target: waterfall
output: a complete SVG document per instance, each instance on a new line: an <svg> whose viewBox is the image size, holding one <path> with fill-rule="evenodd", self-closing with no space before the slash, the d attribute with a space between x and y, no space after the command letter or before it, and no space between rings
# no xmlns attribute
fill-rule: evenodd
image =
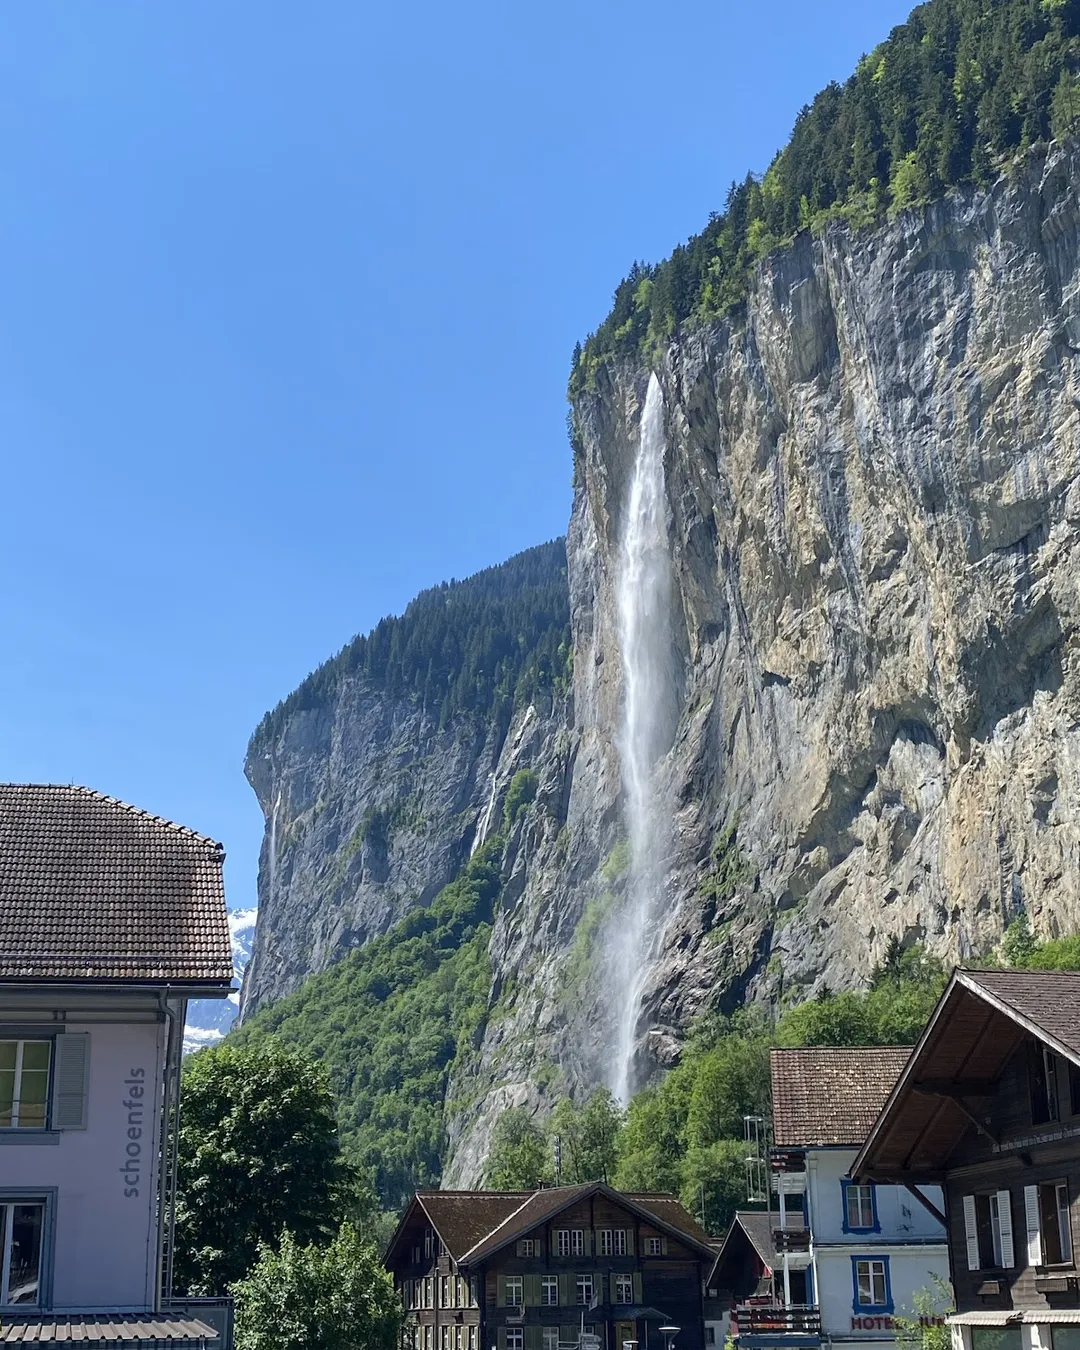
<svg viewBox="0 0 1080 1350"><path fill-rule="evenodd" d="M651 375L641 421L639 447L633 474L620 549L616 594L617 623L623 682L623 712L618 740L630 857L624 902L611 925L608 973L612 1006L616 1011L614 1052L608 1075L613 1094L625 1104L633 1093L636 1037L644 986L664 930L663 876L670 818L658 796L656 765L671 747L676 709L671 615L672 576L667 527L664 470L665 440L663 394L656 374Z"/></svg>
<svg viewBox="0 0 1080 1350"><path fill-rule="evenodd" d="M268 845L268 891L267 900L273 902L276 886L277 860L277 816L281 798L281 789L279 789L273 804L270 822Z"/></svg>

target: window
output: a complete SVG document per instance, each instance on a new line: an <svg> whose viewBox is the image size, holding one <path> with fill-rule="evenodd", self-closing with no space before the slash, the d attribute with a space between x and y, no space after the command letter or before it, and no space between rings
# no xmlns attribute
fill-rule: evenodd
<svg viewBox="0 0 1080 1350"><path fill-rule="evenodd" d="M424 1326L424 1338L425 1350L433 1350L433 1328L430 1324Z"/></svg>
<svg viewBox="0 0 1080 1350"><path fill-rule="evenodd" d="M461 1324L456 1324L454 1330L454 1342L455 1350L463 1350L463 1343L464 1329Z"/></svg>
<svg viewBox="0 0 1080 1350"><path fill-rule="evenodd" d="M430 1229L425 1231L424 1250L425 1259L430 1259L432 1252L432 1233Z"/></svg>
<svg viewBox="0 0 1080 1350"><path fill-rule="evenodd" d="M662 1239L657 1237L650 1237L646 1239L646 1251L649 1256L660 1256L662 1253Z"/></svg>
<svg viewBox="0 0 1080 1350"><path fill-rule="evenodd" d="M475 1324L470 1324L468 1328L468 1350L477 1350L477 1333L478 1329Z"/></svg>
<svg viewBox="0 0 1080 1350"><path fill-rule="evenodd" d="M523 1306L523 1276L506 1276L505 1281L505 1296L506 1306L510 1307L519 1308Z"/></svg>
<svg viewBox="0 0 1080 1350"><path fill-rule="evenodd" d="M583 1230L556 1230L556 1248L558 1256L579 1256L583 1254L584 1248L584 1235Z"/></svg>
<svg viewBox="0 0 1080 1350"><path fill-rule="evenodd" d="M1080 1326L1063 1324L1051 1326L1051 1336L1053 1350L1080 1350Z"/></svg>
<svg viewBox="0 0 1080 1350"><path fill-rule="evenodd" d="M477 1276L472 1276L469 1281L470 1301L470 1306L474 1308L479 1308L479 1280Z"/></svg>
<svg viewBox="0 0 1080 1350"><path fill-rule="evenodd" d="M0 1306L21 1305L35 1306L39 1303L42 1265L44 1218L45 1207L43 1201L19 1201L0 1204Z"/></svg>
<svg viewBox="0 0 1080 1350"><path fill-rule="evenodd" d="M1005 1327L970 1327L972 1350L1021 1350L1023 1339L1021 1327L1017 1325Z"/></svg>
<svg viewBox="0 0 1080 1350"><path fill-rule="evenodd" d="M1063 1181L1054 1181L1025 1188L1025 1214L1027 1226L1028 1260L1030 1266L1048 1266L1071 1265L1073 1261L1073 1250L1069 1196L1067 1184Z"/></svg>
<svg viewBox="0 0 1080 1350"><path fill-rule="evenodd" d="M559 1306L558 1280L557 1276L543 1276L541 1282L541 1305L550 1307Z"/></svg>
<svg viewBox="0 0 1080 1350"><path fill-rule="evenodd" d="M458 1307L465 1308L469 1306L469 1282L462 1276L457 1277L458 1287Z"/></svg>
<svg viewBox="0 0 1080 1350"><path fill-rule="evenodd" d="M711 1325L706 1325L705 1334L706 1345L713 1346L716 1344L715 1327Z"/></svg>
<svg viewBox="0 0 1080 1350"><path fill-rule="evenodd" d="M441 1350L450 1350L450 1327L444 1324L440 1329L440 1344Z"/></svg>
<svg viewBox="0 0 1080 1350"><path fill-rule="evenodd" d="M593 1279L591 1275L577 1276L576 1284L577 1292L577 1303L582 1306L591 1306L593 1302Z"/></svg>
<svg viewBox="0 0 1080 1350"><path fill-rule="evenodd" d="M508 1327L505 1332L506 1340L506 1350L524 1350L524 1330L520 1327Z"/></svg>
<svg viewBox="0 0 1080 1350"><path fill-rule="evenodd" d="M579 1256L583 1254L584 1248L584 1234L582 1230L571 1230L571 1254L575 1256Z"/></svg>
<svg viewBox="0 0 1080 1350"><path fill-rule="evenodd" d="M856 1312L867 1309L892 1311L890 1292L888 1266L888 1258L868 1258L852 1257L855 1292L853 1307Z"/></svg>
<svg viewBox="0 0 1080 1350"><path fill-rule="evenodd" d="M561 1257L570 1256L570 1234L569 1230L556 1230L556 1246L557 1254Z"/></svg>
<svg viewBox="0 0 1080 1350"><path fill-rule="evenodd" d="M47 1112L51 1043L47 1040L0 1040L0 1128L46 1128Z"/></svg>
<svg viewBox="0 0 1080 1350"><path fill-rule="evenodd" d="M537 1249L536 1239L522 1239L519 1243L519 1255L522 1257L531 1258L537 1255Z"/></svg>
<svg viewBox="0 0 1080 1350"><path fill-rule="evenodd" d="M611 1230L605 1229L598 1232L600 1254L604 1256L621 1256L626 1254L626 1235L625 1230Z"/></svg>
<svg viewBox="0 0 1080 1350"><path fill-rule="evenodd" d="M633 1301L633 1284L632 1277L624 1275L615 1276L613 1291L614 1295L613 1300L616 1304L630 1305Z"/></svg>
<svg viewBox="0 0 1080 1350"><path fill-rule="evenodd" d="M544 1327L542 1330L542 1350L558 1350L559 1342L559 1331L558 1327Z"/></svg>
<svg viewBox="0 0 1080 1350"><path fill-rule="evenodd" d="M445 1308L450 1307L449 1277L445 1276L440 1276L440 1307Z"/></svg>
<svg viewBox="0 0 1080 1350"><path fill-rule="evenodd" d="M1044 1045L1033 1050L1031 1070L1031 1097L1032 1119L1034 1124L1048 1123L1062 1118L1062 1099L1066 1090L1073 1096L1072 1081L1063 1062Z"/></svg>
<svg viewBox="0 0 1080 1350"><path fill-rule="evenodd" d="M1010 1191L1003 1190L986 1194L964 1196L963 1206L968 1269L1012 1269L1015 1263Z"/></svg>
<svg viewBox="0 0 1080 1350"><path fill-rule="evenodd" d="M857 1232L865 1232L878 1231L874 1190L873 1185L842 1182L844 1197L844 1231Z"/></svg>

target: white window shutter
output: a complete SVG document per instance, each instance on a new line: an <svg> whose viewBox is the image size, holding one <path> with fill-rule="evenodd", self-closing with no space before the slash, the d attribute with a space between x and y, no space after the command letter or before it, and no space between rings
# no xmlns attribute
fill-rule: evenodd
<svg viewBox="0 0 1080 1350"><path fill-rule="evenodd" d="M89 1033L67 1033L56 1037L54 1056L52 1127L58 1130L81 1130L87 1128L87 1105L89 1070Z"/></svg>
<svg viewBox="0 0 1080 1350"><path fill-rule="evenodd" d="M1028 1254L1028 1265L1035 1267L1042 1264L1042 1250L1038 1192L1038 1186L1031 1185L1024 1188Z"/></svg>
<svg viewBox="0 0 1080 1350"><path fill-rule="evenodd" d="M967 1263L969 1271L977 1271L980 1267L976 1211L976 1201L974 1195L965 1195L963 1199L963 1208L967 1255Z"/></svg>
<svg viewBox="0 0 1080 1350"><path fill-rule="evenodd" d="M1002 1264L1003 1269L1012 1269L1015 1265L1015 1260L1011 1203L1011 1193L1007 1190L997 1192L998 1210Z"/></svg>

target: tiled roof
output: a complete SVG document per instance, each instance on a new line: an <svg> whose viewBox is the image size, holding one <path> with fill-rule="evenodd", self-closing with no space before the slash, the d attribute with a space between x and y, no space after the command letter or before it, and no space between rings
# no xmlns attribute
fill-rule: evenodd
<svg viewBox="0 0 1080 1350"><path fill-rule="evenodd" d="M510 1192L488 1191L419 1191L416 1198L453 1259L457 1262L473 1247L498 1227L512 1214L540 1192L530 1191Z"/></svg>
<svg viewBox="0 0 1080 1350"><path fill-rule="evenodd" d="M675 1196L669 1193L646 1193L624 1192L625 1197L634 1203L641 1209L649 1212L664 1224L696 1239L699 1243L707 1245L715 1250L715 1242L686 1208Z"/></svg>
<svg viewBox="0 0 1080 1350"><path fill-rule="evenodd" d="M960 980L975 992L982 991L1013 1014L1060 1043L1063 1048L1080 1058L1080 971L980 970L959 971Z"/></svg>
<svg viewBox="0 0 1080 1350"><path fill-rule="evenodd" d="M486 1255L531 1229L577 1200L587 1195L594 1188L589 1185L547 1188L535 1191L469 1251L468 1256L471 1261L481 1260Z"/></svg>
<svg viewBox="0 0 1080 1350"><path fill-rule="evenodd" d="M858 1146L865 1140L909 1057L911 1047L870 1047L848 1048L820 1047L773 1050L770 1055L773 1103L773 1143L781 1147Z"/></svg>
<svg viewBox="0 0 1080 1350"><path fill-rule="evenodd" d="M137 1350L141 1344L152 1345L162 1341L195 1345L208 1341L217 1341L218 1333L214 1328L198 1320L174 1319L151 1315L121 1314L72 1317L41 1315L13 1318L6 1313L0 1328L0 1344L40 1342L91 1342L101 1350L110 1345L121 1344L128 1350Z"/></svg>
<svg viewBox="0 0 1080 1350"><path fill-rule="evenodd" d="M733 1218L742 1228L764 1264L771 1269L775 1268L777 1256L774 1235L774 1227L779 1221L778 1214L762 1211L738 1211Z"/></svg>
<svg viewBox="0 0 1080 1350"><path fill-rule="evenodd" d="M84 787L2 784L0 788L0 980L83 980L232 982L232 964L222 876L223 849L216 841Z"/></svg>

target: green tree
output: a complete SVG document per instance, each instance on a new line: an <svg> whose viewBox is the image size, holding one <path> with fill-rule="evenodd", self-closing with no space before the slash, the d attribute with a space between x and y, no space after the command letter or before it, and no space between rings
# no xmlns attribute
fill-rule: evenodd
<svg viewBox="0 0 1080 1350"><path fill-rule="evenodd" d="M612 1182L616 1172L618 1135L623 1123L623 1113L607 1087L597 1087L580 1109L569 1099L561 1100L551 1118L548 1134L559 1137L561 1152L561 1180L567 1184L579 1184L594 1181Z"/></svg>
<svg viewBox="0 0 1080 1350"><path fill-rule="evenodd" d="M726 1231L736 1210L747 1207L746 1147L741 1139L721 1139L703 1147L690 1147L683 1160L678 1194L686 1208L697 1217L708 1233L721 1234Z"/></svg>
<svg viewBox="0 0 1080 1350"><path fill-rule="evenodd" d="M303 1243L327 1239L347 1214L365 1203L354 1173L341 1159L335 1117L335 1104L325 1070L301 1053L269 1042L246 1049L228 1044L198 1052L184 1063L179 1147L174 1270L174 1287L190 1295L216 1295L245 1274L256 1259L259 1244L274 1241L286 1227Z"/></svg>
<svg viewBox="0 0 1080 1350"><path fill-rule="evenodd" d="M498 1118L492 1131L485 1178L485 1185L497 1190L531 1189L551 1180L552 1171L548 1147L543 1133L525 1106L506 1109Z"/></svg>
<svg viewBox="0 0 1080 1350"><path fill-rule="evenodd" d="M1033 934L1026 911L1021 910L1015 919L1007 926L1002 940L1001 949L1002 955L1007 965L1013 967L1024 967L1031 961L1039 946Z"/></svg>
<svg viewBox="0 0 1080 1350"><path fill-rule="evenodd" d="M236 1350L395 1350L402 1312L390 1274L383 1269L378 1248L349 1224L343 1225L329 1244L300 1244L289 1231L283 1233L277 1248L260 1242L257 1259L246 1277L234 1283L231 1291L236 1299Z"/></svg>
<svg viewBox="0 0 1080 1350"><path fill-rule="evenodd" d="M893 1315L897 1344L905 1350L951 1350L951 1333L944 1320L956 1310L950 1287L940 1276L934 1275L932 1287L925 1287L915 1292L912 1299L913 1309L910 1315L900 1312Z"/></svg>
<svg viewBox="0 0 1080 1350"><path fill-rule="evenodd" d="M762 1114L766 1111L770 1095L768 1041L764 1036L726 1035L696 1063L685 1128L686 1142L689 1148L706 1148L721 1140L742 1137L744 1116Z"/></svg>

